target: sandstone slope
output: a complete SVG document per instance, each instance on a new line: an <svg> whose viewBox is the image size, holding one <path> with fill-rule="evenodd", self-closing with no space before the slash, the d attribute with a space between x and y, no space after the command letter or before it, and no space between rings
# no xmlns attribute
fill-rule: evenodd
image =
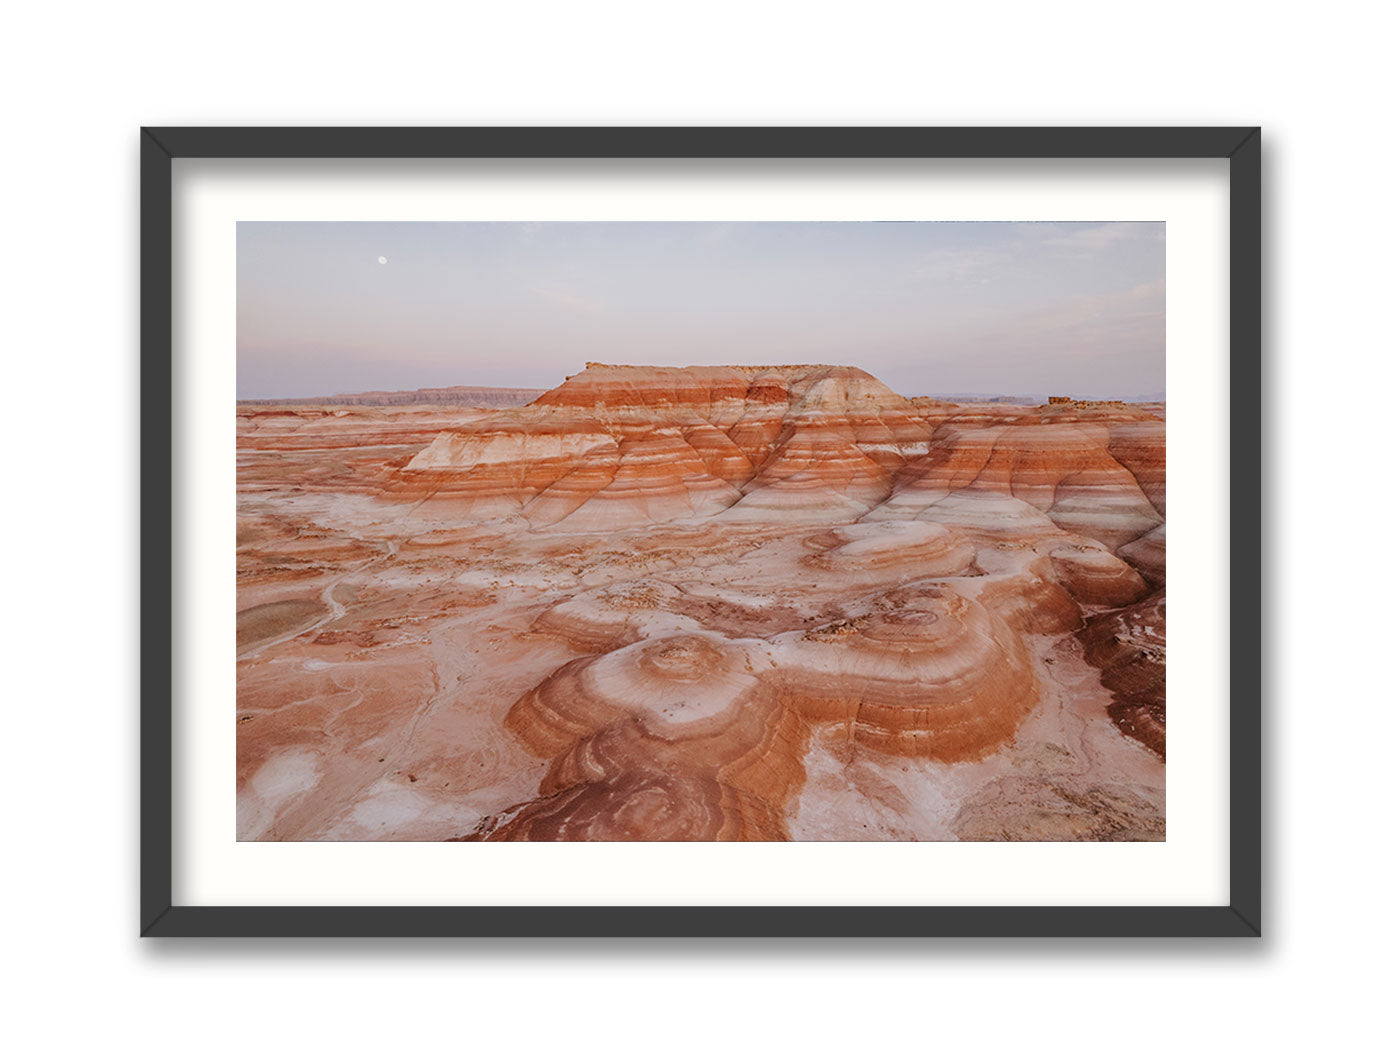
<svg viewBox="0 0 1400 1045"><path fill-rule="evenodd" d="M239 837L265 839L658 840L832 838L1150 839L1162 837L1165 737L1165 423L1151 412L1123 403L1014 404L903 398L859 368L834 366L649 368L592 365L529 404L487 411L432 404L239 408Z"/></svg>

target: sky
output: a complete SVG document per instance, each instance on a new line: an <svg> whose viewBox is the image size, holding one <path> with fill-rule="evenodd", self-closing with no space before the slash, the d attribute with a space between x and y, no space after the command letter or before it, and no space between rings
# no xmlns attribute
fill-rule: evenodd
<svg viewBox="0 0 1400 1045"><path fill-rule="evenodd" d="M1164 223L930 222L406 222L239 222L237 241L237 398L282 398L462 385L550 388L594 362L659 365L824 363L860 366L905 396L968 393L1095 398L1162 398L1165 394L1165 227Z"/></svg>

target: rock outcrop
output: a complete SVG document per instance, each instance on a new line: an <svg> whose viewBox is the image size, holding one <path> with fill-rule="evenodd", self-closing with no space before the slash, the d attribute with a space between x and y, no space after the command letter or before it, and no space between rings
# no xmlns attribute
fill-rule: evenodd
<svg viewBox="0 0 1400 1045"><path fill-rule="evenodd" d="M1159 592L1131 607L1101 616L1088 625L1081 634L1088 662L1100 670L1103 683L1115 695L1108 712L1121 731L1166 758L1166 592Z"/></svg>
<svg viewBox="0 0 1400 1045"><path fill-rule="evenodd" d="M1165 504L1164 425L1135 408L1114 403L1114 411L1070 412L1000 406L991 425L975 410L969 415L909 401L858 368L825 366L657 368L591 365L530 404L444 431L402 468L391 492L402 499L451 501L462 519L521 517L533 528L550 527L584 532L628 525L718 517L730 522L781 523L784 518L841 522L923 519L1020 537L1067 531L1119 548L1162 523Z"/></svg>
<svg viewBox="0 0 1400 1045"><path fill-rule="evenodd" d="M654 368L594 364L528 403L476 409L446 399L239 407L238 763L240 839L775 840L794 838L1147 839L1164 832L1166 496L1164 412L1118 402L1033 404L901 397L863 370L844 366Z"/></svg>

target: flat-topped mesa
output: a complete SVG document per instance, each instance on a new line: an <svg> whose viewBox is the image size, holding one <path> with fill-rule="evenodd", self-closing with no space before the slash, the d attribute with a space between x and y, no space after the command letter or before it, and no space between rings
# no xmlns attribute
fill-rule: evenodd
<svg viewBox="0 0 1400 1045"><path fill-rule="evenodd" d="M583 533L715 516L734 523L832 524L916 519L968 528L1003 539L1043 537L1069 531L1118 549L1162 523L1165 512L1165 425L1136 407L1008 406L966 408L915 404L858 367L827 365L654 367L592 363L530 404L492 413L443 432L395 473L387 496L420 501L433 497L435 510L459 519L518 518L531 527Z"/></svg>
<svg viewBox="0 0 1400 1045"><path fill-rule="evenodd" d="M1120 400L1078 400L1067 397L1051 396L1045 404L1036 408L1023 422L1038 423L1075 421L1122 422L1160 420L1157 416L1141 405Z"/></svg>
<svg viewBox="0 0 1400 1045"><path fill-rule="evenodd" d="M704 364L681 367L660 366L645 364L615 364L590 361L585 363L585 371L571 377L577 377L589 371L627 372L730 371L751 376L768 373L792 373L818 371L849 370L865 373L857 368L835 364L816 363L812 364Z"/></svg>
<svg viewBox="0 0 1400 1045"><path fill-rule="evenodd" d="M826 511L854 518L888 494L896 470L927 451L931 428L903 398L860 368L823 365L764 367L697 366L680 368L591 364L527 406L506 410L442 433L399 472L398 496L456 498L473 516L523 513L533 524L592 529L716 515L753 492L781 485L786 506L820 503ZM760 516L772 510L767 497L743 510Z"/></svg>
<svg viewBox="0 0 1400 1045"><path fill-rule="evenodd" d="M881 414L887 412L913 417L911 404L868 373L856 367L821 364L770 366L710 366L666 367L588 363L585 369L537 398L532 405L565 411L584 410L592 416L604 416L624 424L635 417L653 423L695 424L706 423L726 428L742 420L778 417L791 413Z"/></svg>
<svg viewBox="0 0 1400 1045"><path fill-rule="evenodd" d="M1049 396L1048 405L1066 405L1078 409L1109 406L1114 407L1124 407L1125 403L1121 400L1077 400L1072 397L1056 396Z"/></svg>

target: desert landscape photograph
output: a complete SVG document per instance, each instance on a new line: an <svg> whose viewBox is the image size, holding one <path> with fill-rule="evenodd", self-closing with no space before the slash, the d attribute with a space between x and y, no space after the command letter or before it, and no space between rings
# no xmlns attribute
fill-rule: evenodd
<svg viewBox="0 0 1400 1045"><path fill-rule="evenodd" d="M240 841L1163 841L1166 837L1166 230L1156 222L240 222L238 227L236 464L236 832Z"/></svg>

